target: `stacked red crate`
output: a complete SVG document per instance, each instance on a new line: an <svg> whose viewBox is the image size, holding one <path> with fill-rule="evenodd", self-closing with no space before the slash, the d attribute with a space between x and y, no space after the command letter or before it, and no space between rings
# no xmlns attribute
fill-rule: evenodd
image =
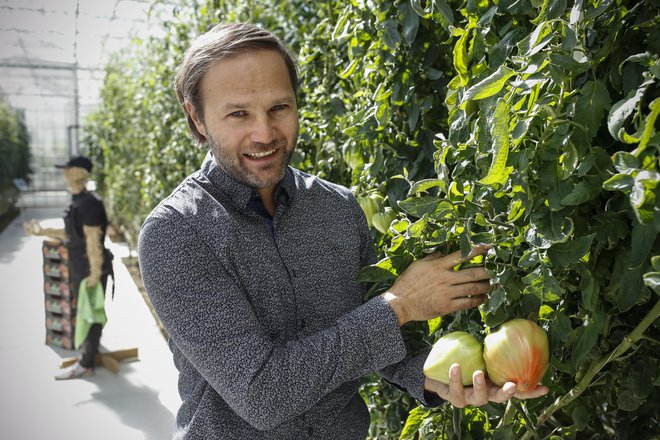
<svg viewBox="0 0 660 440"><path fill-rule="evenodd" d="M74 297L69 278L68 253L67 248L59 241L44 240L42 248L43 256L44 290L46 337L46 344L60 347L71 350L74 348L74 341L76 306L76 301Z"/></svg>

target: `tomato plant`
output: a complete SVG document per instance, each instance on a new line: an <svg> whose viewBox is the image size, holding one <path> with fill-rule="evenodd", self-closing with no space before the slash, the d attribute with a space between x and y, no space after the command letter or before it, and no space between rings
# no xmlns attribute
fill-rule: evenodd
<svg viewBox="0 0 660 440"><path fill-rule="evenodd" d="M0 217L14 208L18 198L18 191L14 184L13 179L22 179L29 180L30 166L29 136L23 114L11 106L5 97L0 94L0 156L2 160L0 164Z"/></svg>
<svg viewBox="0 0 660 440"><path fill-rule="evenodd" d="M466 256L473 243L492 243L493 249L481 262L493 275L494 288L487 303L478 309L404 326L402 331L412 354L449 332L462 330L481 337L511 318L526 318L540 324L549 335L550 367L541 381L552 390L545 398L455 411L447 405L427 409L374 375L366 378L362 393L372 412L371 438L647 438L656 433L660 415L658 326L660 282L660 202L658 185L660 40L653 37L660 24L657 0L357 0L345 2L322 2L259 0L229 1L178 2L176 19L166 21L166 38L144 41L108 66L102 105L87 125L88 140L103 161L99 177L111 211L133 238L145 215L182 177L196 168L204 152L192 145L171 88L172 72L190 38L218 20L258 22L284 38L299 55L301 78L299 102L301 130L294 166L352 188L358 197L377 193L391 220L371 230L381 261L363 271L360 279L371 284L369 296L385 290L410 263L430 252L461 250Z"/></svg>

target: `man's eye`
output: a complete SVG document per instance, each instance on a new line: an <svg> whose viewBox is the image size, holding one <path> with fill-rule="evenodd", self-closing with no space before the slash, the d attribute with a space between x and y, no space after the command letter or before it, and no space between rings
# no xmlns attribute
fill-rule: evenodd
<svg viewBox="0 0 660 440"><path fill-rule="evenodd" d="M282 110L288 107L286 104L281 104L273 106L271 110L273 111L277 111Z"/></svg>
<svg viewBox="0 0 660 440"><path fill-rule="evenodd" d="M235 118L239 118L244 116L246 114L242 111L236 111L229 113L228 116Z"/></svg>

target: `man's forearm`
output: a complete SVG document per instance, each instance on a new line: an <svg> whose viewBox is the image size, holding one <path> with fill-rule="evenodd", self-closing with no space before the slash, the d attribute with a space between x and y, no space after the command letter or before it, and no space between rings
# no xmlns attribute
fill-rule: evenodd
<svg viewBox="0 0 660 440"><path fill-rule="evenodd" d="M103 246L101 241L103 233L101 227L95 226L83 226L83 230L85 237L86 251L90 269L90 276L93 280L98 281L102 274L102 269L104 257L103 254Z"/></svg>

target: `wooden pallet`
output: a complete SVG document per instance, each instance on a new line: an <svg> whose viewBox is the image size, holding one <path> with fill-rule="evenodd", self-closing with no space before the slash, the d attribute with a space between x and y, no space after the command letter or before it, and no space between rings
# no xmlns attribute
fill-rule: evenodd
<svg viewBox="0 0 660 440"><path fill-rule="evenodd" d="M97 353L95 360L96 366L102 366L113 372L115 374L117 374L119 369L119 362L130 359L135 361L138 357L138 349L136 348L127 349L108 352ZM75 363L80 358L76 357L70 357L62 360L59 367L61 368L65 368Z"/></svg>

